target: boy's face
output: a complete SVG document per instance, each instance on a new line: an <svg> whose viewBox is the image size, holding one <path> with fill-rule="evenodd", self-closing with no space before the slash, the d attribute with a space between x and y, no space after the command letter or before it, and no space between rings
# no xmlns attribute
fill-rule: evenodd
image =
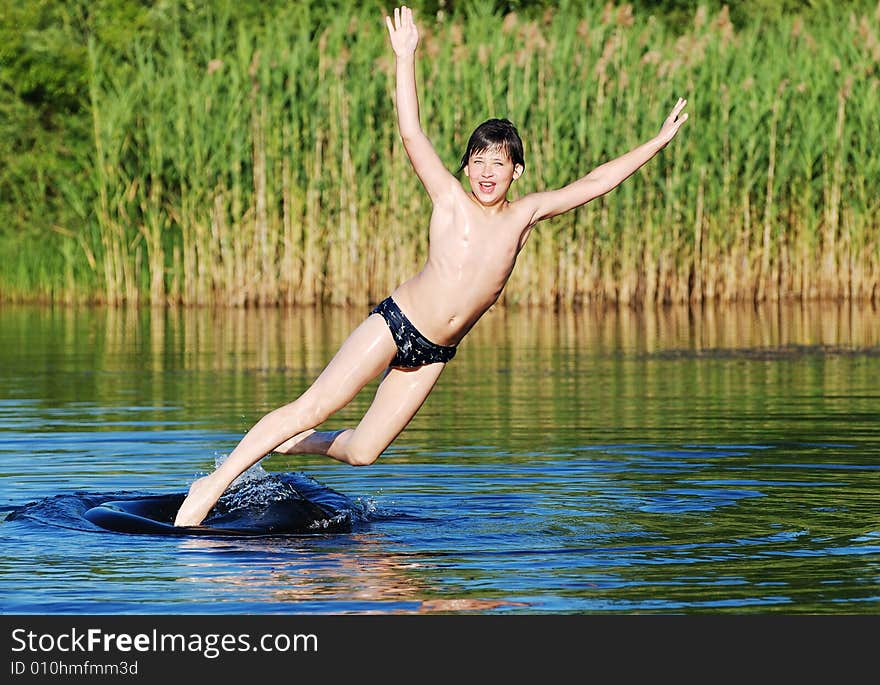
<svg viewBox="0 0 880 685"><path fill-rule="evenodd" d="M472 154L464 171L469 180L472 191L476 199L484 206L492 206L504 200L512 182L520 176L523 170L521 165L515 165L506 150L496 146Z"/></svg>

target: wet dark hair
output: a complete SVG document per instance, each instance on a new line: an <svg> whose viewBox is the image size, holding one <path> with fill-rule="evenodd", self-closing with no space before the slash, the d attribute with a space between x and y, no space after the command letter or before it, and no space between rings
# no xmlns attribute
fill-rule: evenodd
<svg viewBox="0 0 880 685"><path fill-rule="evenodd" d="M457 173L459 173L466 167L471 156L491 148L498 147L503 151L507 153L515 165L520 165L525 168L523 144L516 127L507 119L492 118L486 121L477 127L471 135Z"/></svg>

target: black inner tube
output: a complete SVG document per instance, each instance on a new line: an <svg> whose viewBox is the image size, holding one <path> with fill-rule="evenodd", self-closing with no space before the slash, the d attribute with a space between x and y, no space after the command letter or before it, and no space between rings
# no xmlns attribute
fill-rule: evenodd
<svg viewBox="0 0 880 685"><path fill-rule="evenodd" d="M31 520L68 527L76 527L76 520L113 532L168 535L237 536L261 536L285 534L313 534L351 532L353 525L354 503L345 496L302 474L282 473L244 484L228 492L219 500L200 526L175 527L172 523L187 493L153 494L116 492L105 495L80 493L73 496L55 496L17 508L10 513L9 519Z"/></svg>

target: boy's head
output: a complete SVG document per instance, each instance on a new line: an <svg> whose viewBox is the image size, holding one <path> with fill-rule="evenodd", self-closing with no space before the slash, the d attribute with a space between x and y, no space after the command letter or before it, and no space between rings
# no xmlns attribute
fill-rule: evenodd
<svg viewBox="0 0 880 685"><path fill-rule="evenodd" d="M476 128L471 135L457 173L459 173L466 168L470 159L474 154L496 148L503 153L507 154L515 166L521 167L520 174L525 168L523 144L516 127L509 120L502 118L494 118L486 121Z"/></svg>
<svg viewBox="0 0 880 685"><path fill-rule="evenodd" d="M525 166L522 141L515 126L508 119L490 119L477 127L471 135L458 172L464 171L469 180L474 196L482 205L491 206L505 200L511 182L522 174Z"/></svg>

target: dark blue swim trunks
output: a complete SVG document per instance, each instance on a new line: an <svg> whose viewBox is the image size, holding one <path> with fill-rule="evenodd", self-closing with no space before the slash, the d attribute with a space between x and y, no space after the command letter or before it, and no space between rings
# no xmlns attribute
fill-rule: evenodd
<svg viewBox="0 0 880 685"><path fill-rule="evenodd" d="M397 353L391 362L390 366L413 368L437 362L447 363L455 356L457 347L453 346L445 346L434 343L422 335L403 313L390 296L376 306L371 312L380 314L388 326L398 349Z"/></svg>

